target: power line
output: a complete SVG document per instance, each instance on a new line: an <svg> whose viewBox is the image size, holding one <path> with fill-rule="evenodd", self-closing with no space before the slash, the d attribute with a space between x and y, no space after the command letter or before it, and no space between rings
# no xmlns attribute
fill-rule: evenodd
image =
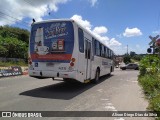
<svg viewBox="0 0 160 120"><path fill-rule="evenodd" d="M38 7L34 5L33 2L25 0L23 0L24 2L31 6L35 8L36 8ZM61 18L55 15L52 15L51 12L48 12L48 15L58 19L59 18Z"/></svg>
<svg viewBox="0 0 160 120"><path fill-rule="evenodd" d="M22 23L21 24L25 23L24 24L26 27L26 23L28 28L30 23L24 21L14 17L8 14L5 13L13 13L11 11L5 8L6 9L1 9L0 7L0 15L2 16L3 15L4 16L8 16L6 17L5 18L5 19L9 17L10 18L14 19L14 22L21 21ZM3 12L2 13L2 11L3 11ZM7 12L4 12L5 11ZM3 18L4 18L5 17L3 17ZM12 19L12 21L13 21L13 20Z"/></svg>
<svg viewBox="0 0 160 120"><path fill-rule="evenodd" d="M38 8L36 6L35 7L31 1L30 2L26 0L23 0L24 2L33 7L34 7Z"/></svg>
<svg viewBox="0 0 160 120"><path fill-rule="evenodd" d="M1 14L2 14L12 18L18 21L21 21L26 24L30 24L26 22L14 17L2 12L1 10L0 13Z"/></svg>
<svg viewBox="0 0 160 120"><path fill-rule="evenodd" d="M10 18L6 16L5 15L0 13L0 16L6 20L9 21L13 22L17 22L17 20L13 20L13 17L12 19L8 19ZM25 24L21 23L18 23L16 24L20 24L27 27L28 28L30 27ZM8 21L7 23L9 23Z"/></svg>

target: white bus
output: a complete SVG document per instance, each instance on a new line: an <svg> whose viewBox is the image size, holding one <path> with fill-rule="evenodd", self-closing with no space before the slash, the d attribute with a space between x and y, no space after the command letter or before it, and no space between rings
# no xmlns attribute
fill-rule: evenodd
<svg viewBox="0 0 160 120"><path fill-rule="evenodd" d="M31 32L29 46L29 74L31 77L42 78L62 78L66 81L75 80L85 83L91 81L98 82L100 76L104 75L109 74L114 71L113 55L114 55L113 51L106 46L102 43L91 33L76 22L76 21L68 19L69 20L63 19L58 20L52 20L32 23Z"/></svg>

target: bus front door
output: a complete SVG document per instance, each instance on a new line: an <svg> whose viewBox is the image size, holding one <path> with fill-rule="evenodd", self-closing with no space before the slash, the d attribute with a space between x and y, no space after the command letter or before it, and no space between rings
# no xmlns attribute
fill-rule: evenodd
<svg viewBox="0 0 160 120"><path fill-rule="evenodd" d="M85 61L86 65L86 80L89 79L91 79L91 49L92 51L91 46L91 42L87 39L85 39L85 59L86 63Z"/></svg>

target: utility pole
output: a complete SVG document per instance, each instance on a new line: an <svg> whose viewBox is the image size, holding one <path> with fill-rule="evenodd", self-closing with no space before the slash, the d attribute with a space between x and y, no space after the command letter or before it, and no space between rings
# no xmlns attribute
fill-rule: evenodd
<svg viewBox="0 0 160 120"><path fill-rule="evenodd" d="M128 44L127 46L127 56L128 54Z"/></svg>

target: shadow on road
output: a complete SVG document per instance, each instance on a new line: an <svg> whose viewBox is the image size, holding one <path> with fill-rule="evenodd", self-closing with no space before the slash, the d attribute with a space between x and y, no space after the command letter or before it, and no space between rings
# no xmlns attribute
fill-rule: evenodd
<svg viewBox="0 0 160 120"><path fill-rule="evenodd" d="M76 96L91 88L97 84L93 84L91 83L85 84L77 82L70 83L66 82L61 82L59 83L47 86L45 86L38 88L30 90L20 93L20 95L30 96L35 97L43 98L56 99L60 99L67 100L71 99ZM101 77L99 83L96 85L100 84L104 84L101 82L105 82L104 81L114 75L109 75L111 76L105 76Z"/></svg>

